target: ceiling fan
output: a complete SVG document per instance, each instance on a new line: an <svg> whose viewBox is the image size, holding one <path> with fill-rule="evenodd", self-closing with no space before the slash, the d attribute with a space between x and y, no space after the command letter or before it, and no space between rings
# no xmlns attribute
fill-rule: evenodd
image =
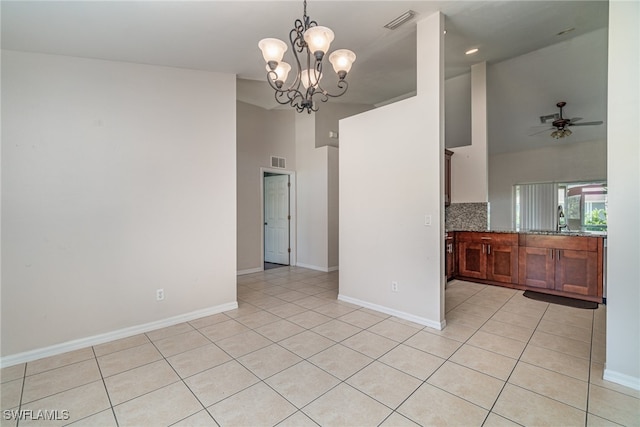
<svg viewBox="0 0 640 427"><path fill-rule="evenodd" d="M601 125L604 121L595 121L579 123L575 123L583 119L579 117L568 119L563 117L563 109L567 103L563 101L556 103L556 105L560 110L560 112L549 116L545 116L539 117L544 124L549 119L553 118L552 127L534 133L529 136L531 136L551 130L554 131L549 135L557 140L571 135L572 131L567 128L571 126L580 126Z"/></svg>

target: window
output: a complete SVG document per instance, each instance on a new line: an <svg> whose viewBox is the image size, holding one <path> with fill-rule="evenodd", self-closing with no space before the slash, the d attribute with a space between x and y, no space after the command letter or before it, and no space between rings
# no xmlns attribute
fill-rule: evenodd
<svg viewBox="0 0 640 427"><path fill-rule="evenodd" d="M600 186L592 186L583 188L583 195L582 220L581 225L585 230L592 231L605 231L607 228L607 189L602 185Z"/></svg>
<svg viewBox="0 0 640 427"><path fill-rule="evenodd" d="M515 186L515 225L516 229L529 230L554 230L556 226L556 209L557 207L556 184L552 183L538 183L534 184L520 184Z"/></svg>
<svg viewBox="0 0 640 427"><path fill-rule="evenodd" d="M519 230L553 230L562 229L568 231L607 231L607 191L606 182L578 182L576 183L546 183L518 184L514 186L514 227Z"/></svg>

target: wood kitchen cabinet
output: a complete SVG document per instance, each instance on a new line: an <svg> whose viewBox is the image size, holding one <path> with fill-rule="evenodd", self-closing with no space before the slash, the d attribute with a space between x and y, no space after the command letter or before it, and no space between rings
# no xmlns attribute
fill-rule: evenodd
<svg viewBox="0 0 640 427"><path fill-rule="evenodd" d="M509 283L518 283L518 235L514 233L460 232L456 232L456 239L458 262L458 275L462 278L469 278L486 280L490 282Z"/></svg>
<svg viewBox="0 0 640 427"><path fill-rule="evenodd" d="M455 235L457 252L457 268L456 277L477 282L504 286L524 290L529 290L586 300L601 303L603 299L604 238L600 237L584 236L575 236L564 234L544 234L481 232L465 232L457 231Z"/></svg>
<svg viewBox="0 0 640 427"><path fill-rule="evenodd" d="M445 264L446 276L447 280L451 280L456 274L456 268L457 264L456 262L455 239L455 232L447 232L445 238Z"/></svg>
<svg viewBox="0 0 640 427"><path fill-rule="evenodd" d="M451 158L454 153L452 151L445 149L445 153L444 168L445 169L444 176L444 200L445 206L449 206L451 202Z"/></svg>
<svg viewBox="0 0 640 427"><path fill-rule="evenodd" d="M529 288L538 288L542 291L555 294L601 302L602 298L603 266L603 239L596 237L568 236L538 235L525 234L520 236L519 267L519 278L518 283Z"/></svg>

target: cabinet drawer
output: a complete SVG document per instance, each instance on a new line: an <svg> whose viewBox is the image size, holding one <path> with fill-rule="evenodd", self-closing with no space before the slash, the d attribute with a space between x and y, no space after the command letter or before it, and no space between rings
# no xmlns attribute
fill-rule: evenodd
<svg viewBox="0 0 640 427"><path fill-rule="evenodd" d="M518 235L514 233L503 233L481 232L456 232L456 238L457 242L464 241L482 243L496 245L507 245L514 246L518 245Z"/></svg>
<svg viewBox="0 0 640 427"><path fill-rule="evenodd" d="M597 251L598 243L598 238L591 237L571 236L531 235L526 235L526 246L529 247L548 248L566 250L570 250Z"/></svg>

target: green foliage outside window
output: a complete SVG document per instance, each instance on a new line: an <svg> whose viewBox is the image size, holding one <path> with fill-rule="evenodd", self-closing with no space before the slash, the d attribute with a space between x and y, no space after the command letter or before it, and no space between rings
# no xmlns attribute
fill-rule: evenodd
<svg viewBox="0 0 640 427"><path fill-rule="evenodd" d="M606 210L602 209L592 209L589 213L585 219L585 225L607 225L607 215Z"/></svg>

